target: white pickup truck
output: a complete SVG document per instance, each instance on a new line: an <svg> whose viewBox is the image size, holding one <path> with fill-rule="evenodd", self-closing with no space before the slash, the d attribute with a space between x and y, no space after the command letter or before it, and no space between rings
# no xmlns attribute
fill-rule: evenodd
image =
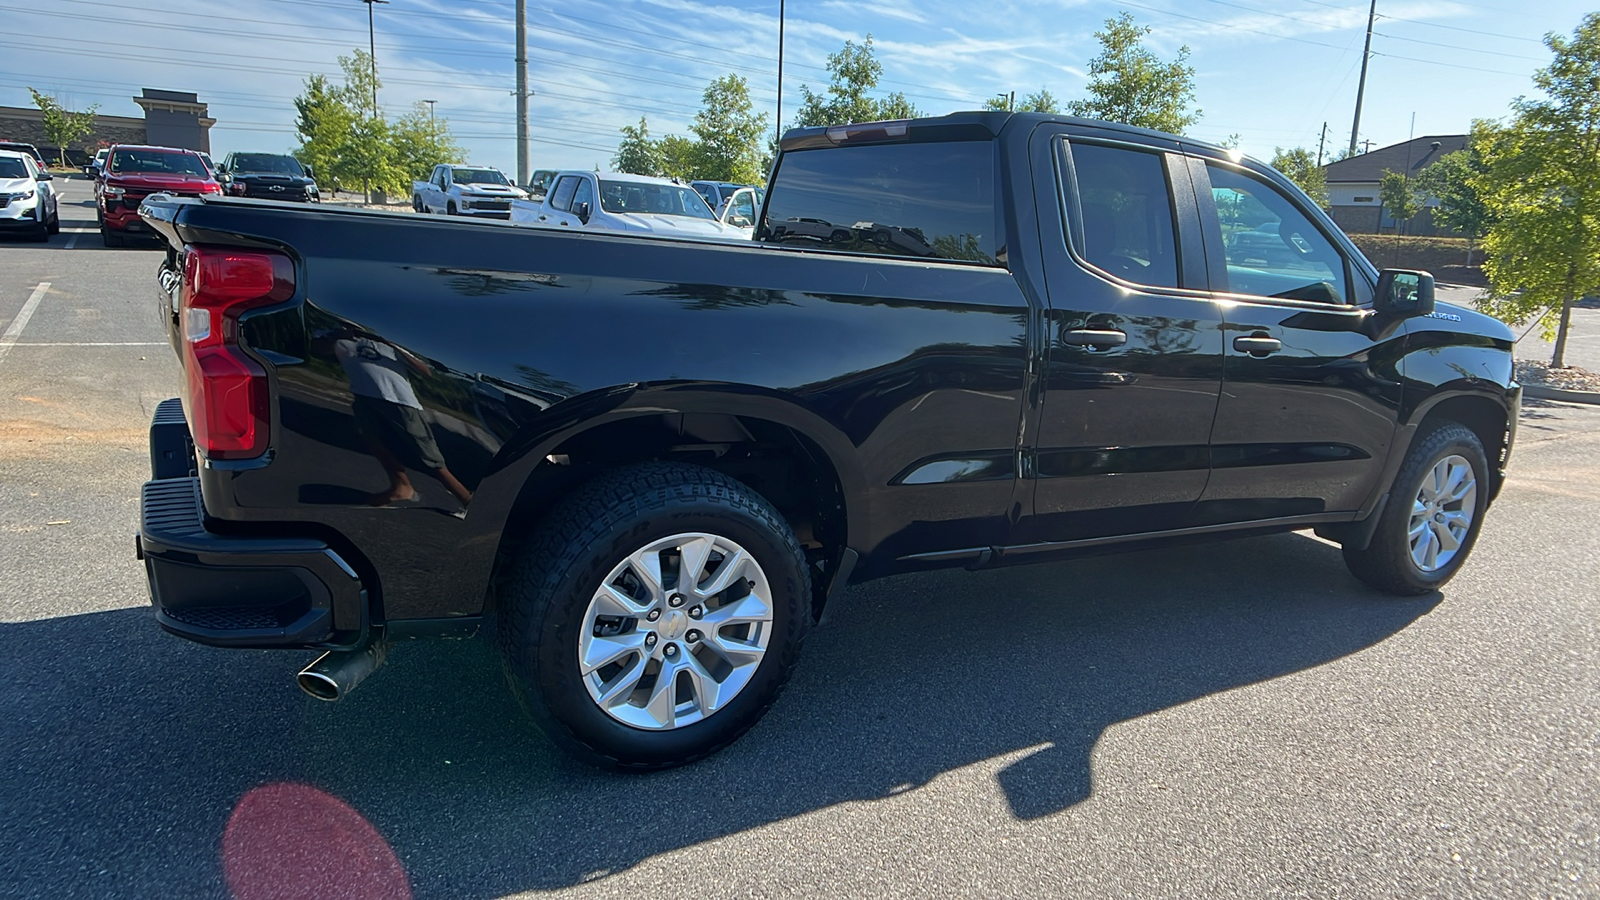
<svg viewBox="0 0 1600 900"><path fill-rule="evenodd" d="M559 172L542 202L516 201L511 204L511 221L521 223L598 230L746 240L749 234L719 222L716 215L693 188L670 180L624 173L600 173L577 170Z"/></svg>
<svg viewBox="0 0 1600 900"><path fill-rule="evenodd" d="M511 202L527 198L525 192L511 184L504 174L495 168L444 164L436 166L428 180L413 182L413 208L415 212L505 219L510 218Z"/></svg>

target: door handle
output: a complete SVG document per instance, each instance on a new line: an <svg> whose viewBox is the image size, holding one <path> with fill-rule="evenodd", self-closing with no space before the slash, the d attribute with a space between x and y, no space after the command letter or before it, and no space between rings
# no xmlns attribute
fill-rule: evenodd
<svg viewBox="0 0 1600 900"><path fill-rule="evenodd" d="M1282 346L1281 341L1261 333L1249 336L1236 337L1233 342L1233 347L1237 350L1258 357L1264 357L1280 350Z"/></svg>
<svg viewBox="0 0 1600 900"><path fill-rule="evenodd" d="M1062 332L1060 339L1063 344L1074 346L1105 347L1126 344L1127 337L1125 332L1119 330L1103 329L1074 329Z"/></svg>

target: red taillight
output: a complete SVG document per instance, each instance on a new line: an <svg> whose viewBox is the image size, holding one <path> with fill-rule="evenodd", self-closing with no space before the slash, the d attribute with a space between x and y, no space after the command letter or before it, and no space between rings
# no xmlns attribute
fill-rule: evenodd
<svg viewBox="0 0 1600 900"><path fill-rule="evenodd" d="M266 449L270 428L270 400L265 370L238 347L238 317L247 310L284 301L293 294L293 269L288 257L278 253L190 246L185 252L180 324L182 330L191 425L196 446L209 459L245 459L260 456Z"/></svg>

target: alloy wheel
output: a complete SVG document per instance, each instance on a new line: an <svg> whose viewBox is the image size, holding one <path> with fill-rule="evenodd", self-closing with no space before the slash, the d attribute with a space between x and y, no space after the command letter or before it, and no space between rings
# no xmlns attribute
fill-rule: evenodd
<svg viewBox="0 0 1600 900"><path fill-rule="evenodd" d="M706 533L682 533L656 540L632 553L611 570L591 599L582 620L577 649L578 669L591 699L612 719L642 730L669 730L694 724L726 707L750 682L764 658L773 629L773 595L766 575L748 550L724 536Z"/></svg>
<svg viewBox="0 0 1600 900"><path fill-rule="evenodd" d="M1412 561L1423 573L1433 573L1449 565L1459 552L1470 531L1476 510L1477 479L1470 462L1460 455L1450 455L1436 462L1425 475L1413 503L1408 529L1409 548Z"/></svg>

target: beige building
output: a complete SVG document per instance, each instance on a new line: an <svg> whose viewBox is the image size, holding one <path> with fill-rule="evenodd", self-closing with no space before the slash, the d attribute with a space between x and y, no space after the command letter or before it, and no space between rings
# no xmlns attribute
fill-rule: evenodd
<svg viewBox="0 0 1600 900"><path fill-rule="evenodd" d="M1413 179L1443 155L1466 149L1468 135L1446 135L1421 137L1325 165L1331 213L1336 223L1348 234L1397 234L1400 225L1383 207L1379 191L1383 173L1387 170L1406 173ZM1431 236L1443 233L1433 224L1431 209L1438 205L1438 198L1426 197L1418 214L1404 224L1406 234Z"/></svg>

